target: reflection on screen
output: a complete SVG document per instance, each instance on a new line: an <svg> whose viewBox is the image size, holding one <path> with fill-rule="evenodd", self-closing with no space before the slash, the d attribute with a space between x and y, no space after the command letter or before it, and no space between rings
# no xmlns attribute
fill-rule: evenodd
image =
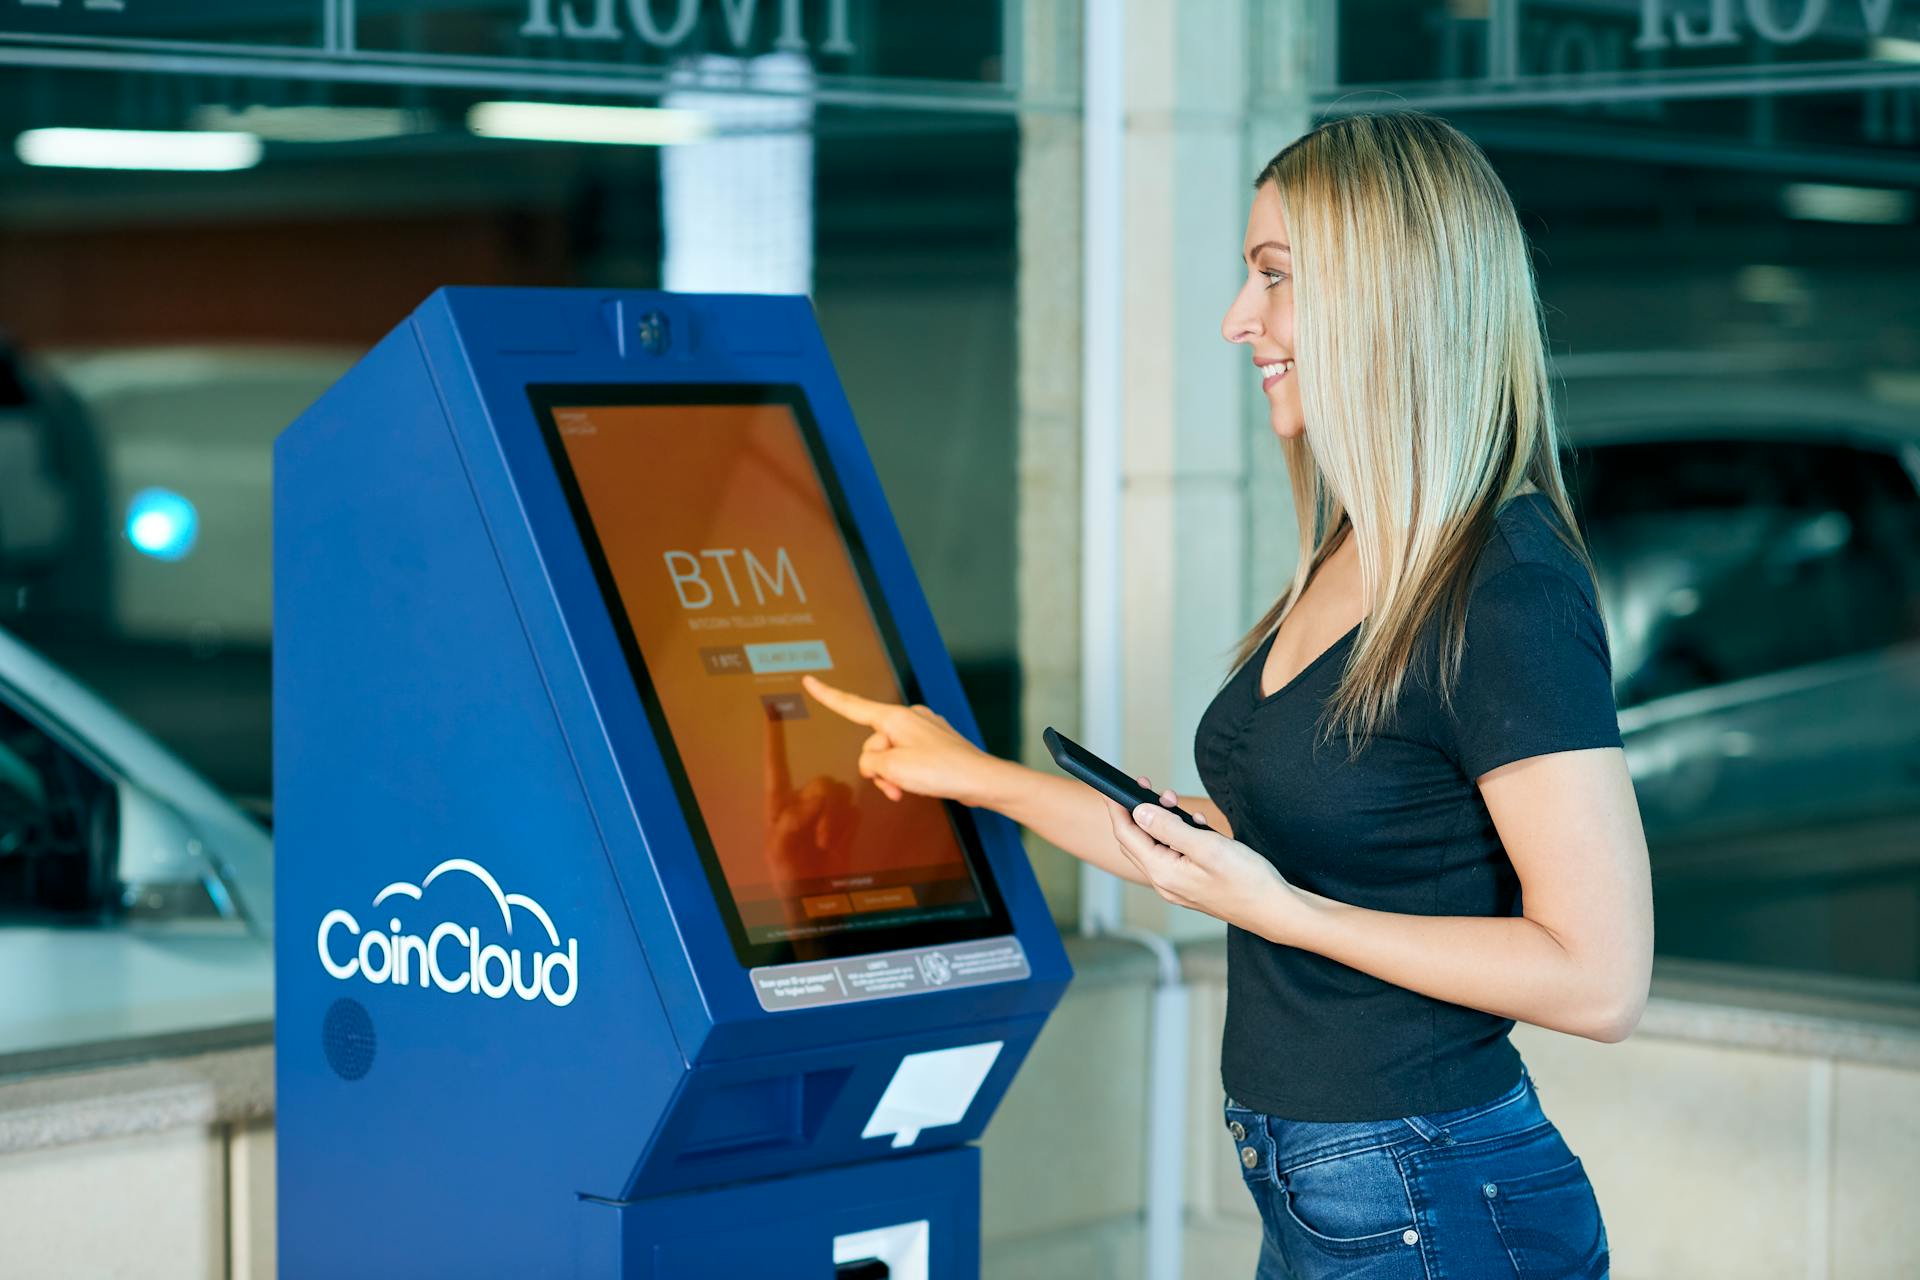
<svg viewBox="0 0 1920 1280"><path fill-rule="evenodd" d="M931 920L985 916L989 911L945 804L919 795L889 802L855 767L869 730L820 708L799 687L803 672L876 700L906 700L845 540L791 407L779 404L557 405L551 418L615 586L746 936L756 944Z"/></svg>

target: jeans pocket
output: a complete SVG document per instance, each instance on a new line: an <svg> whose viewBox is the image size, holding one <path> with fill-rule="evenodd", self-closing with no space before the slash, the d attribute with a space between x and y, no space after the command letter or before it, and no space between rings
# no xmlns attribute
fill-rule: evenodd
<svg viewBox="0 0 1920 1280"><path fill-rule="evenodd" d="M1346 1258L1408 1248L1419 1240L1410 1192L1392 1145L1377 1146L1308 1160L1278 1172L1280 1206L1298 1236L1322 1252Z"/></svg>
<svg viewBox="0 0 1920 1280"><path fill-rule="evenodd" d="M1603 1280L1609 1269L1608 1242L1597 1199L1580 1158L1547 1170L1503 1177L1482 1186L1495 1226L1520 1280Z"/></svg>

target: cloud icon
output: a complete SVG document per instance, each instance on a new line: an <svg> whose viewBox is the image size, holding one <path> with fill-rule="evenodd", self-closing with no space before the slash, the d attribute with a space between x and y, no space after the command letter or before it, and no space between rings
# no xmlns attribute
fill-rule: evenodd
<svg viewBox="0 0 1920 1280"><path fill-rule="evenodd" d="M534 915L543 927L552 945L557 947L560 941L552 920L539 903L523 894L504 892L495 877L479 864L464 858L446 859L430 870L419 885L396 881L382 889L372 900L376 907L388 898L397 895L419 900L427 887L444 874L459 872L472 876L488 889L498 905L507 933L512 934L511 908L519 907Z"/></svg>

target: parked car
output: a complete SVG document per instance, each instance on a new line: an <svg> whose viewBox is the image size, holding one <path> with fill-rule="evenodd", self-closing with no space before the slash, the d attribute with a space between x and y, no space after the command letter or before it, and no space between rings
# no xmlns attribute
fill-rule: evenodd
<svg viewBox="0 0 1920 1280"><path fill-rule="evenodd" d="M272 1016L272 842L264 829L143 730L10 634L0 630L0 975L0 1073L103 1051L118 1054L183 1036L248 1031L263 1036Z"/></svg>
<svg viewBox="0 0 1920 1280"><path fill-rule="evenodd" d="M1732 377L1570 383L1565 399L1570 482L1593 556L1609 630L1620 724L1654 862L1658 947L1662 953L1901 980L1920 979L1920 637L1920 412L1841 391Z"/></svg>
<svg viewBox="0 0 1920 1280"><path fill-rule="evenodd" d="M106 514L106 470L98 435L83 405L57 373L4 339L0 339L0 620L31 614L58 623L101 616L106 608L110 530Z"/></svg>

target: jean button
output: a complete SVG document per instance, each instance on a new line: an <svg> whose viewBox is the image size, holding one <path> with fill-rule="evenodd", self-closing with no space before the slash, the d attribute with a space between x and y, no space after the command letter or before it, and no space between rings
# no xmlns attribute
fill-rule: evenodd
<svg viewBox="0 0 1920 1280"><path fill-rule="evenodd" d="M1489 1199L1494 1198L1497 1194L1497 1188L1496 1184L1490 1182L1482 1185L1483 1194Z"/></svg>
<svg viewBox="0 0 1920 1280"><path fill-rule="evenodd" d="M1239 1121L1234 1121L1229 1124L1230 1133L1236 1142L1244 1140L1246 1133L1244 1126Z"/></svg>
<svg viewBox="0 0 1920 1280"><path fill-rule="evenodd" d="M1251 1146L1241 1148L1241 1162L1245 1168L1251 1170L1257 1165L1259 1157L1257 1151Z"/></svg>
<svg viewBox="0 0 1920 1280"><path fill-rule="evenodd" d="M1402 1238L1404 1243L1408 1245L1412 1245L1417 1243L1419 1239L1418 1231L1413 1229L1408 1229L1403 1234Z"/></svg>

